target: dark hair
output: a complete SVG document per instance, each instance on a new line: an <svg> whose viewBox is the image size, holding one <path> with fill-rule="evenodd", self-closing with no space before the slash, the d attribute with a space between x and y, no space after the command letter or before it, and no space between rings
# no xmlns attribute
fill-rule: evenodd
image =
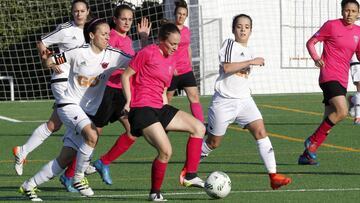
<svg viewBox="0 0 360 203"><path fill-rule="evenodd" d="M357 5L358 10L359 10L359 6L360 7L358 2L356 1L358 0L343 0L341 1L341 5L342 11L343 11L345 7L348 3L353 3Z"/></svg>
<svg viewBox="0 0 360 203"><path fill-rule="evenodd" d="M84 33L84 37L87 44L88 43L90 42L90 32L95 33L97 28L100 24L107 24L107 22L103 19L98 18L94 18L89 21L90 22L85 23L83 33Z"/></svg>
<svg viewBox="0 0 360 203"><path fill-rule="evenodd" d="M71 11L72 11L75 5L75 4L81 2L79 3L83 3L87 6L86 7L88 11L90 7L89 8L89 3L85 0L73 0L71 6Z"/></svg>
<svg viewBox="0 0 360 203"><path fill-rule="evenodd" d="M238 18L244 17L249 19L250 21L250 29L252 29L252 18L248 15L244 14L241 14L237 15L233 17L232 26L232 31L234 31L237 23Z"/></svg>
<svg viewBox="0 0 360 203"><path fill-rule="evenodd" d="M122 5L117 6L114 11L113 16L116 18L118 18L121 14L123 10L128 10L132 11L132 12L134 16L134 11L129 5L125 4L120 4Z"/></svg>
<svg viewBox="0 0 360 203"><path fill-rule="evenodd" d="M159 32L158 37L159 41L163 41L167 39L168 39L169 35L172 33L179 33L180 35L180 31L177 26L173 23L166 23L162 24L159 30Z"/></svg>
<svg viewBox="0 0 360 203"><path fill-rule="evenodd" d="M178 9L181 8L185 8L187 10L187 14L188 14L188 10L187 3L183 0L179 0L181 1L176 1L175 4L174 15L176 15Z"/></svg>

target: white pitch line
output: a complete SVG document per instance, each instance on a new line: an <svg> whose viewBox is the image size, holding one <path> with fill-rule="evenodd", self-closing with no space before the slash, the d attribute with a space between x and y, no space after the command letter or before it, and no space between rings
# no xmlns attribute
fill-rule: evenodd
<svg viewBox="0 0 360 203"><path fill-rule="evenodd" d="M19 120L18 120L3 116L0 116L0 120L4 120L12 122L17 122L15 123L19 122L23 122Z"/></svg>
<svg viewBox="0 0 360 203"><path fill-rule="evenodd" d="M304 189L284 190L254 190L236 191L232 191L229 193L270 193L289 192L329 192L340 191L338 192L347 191L360 191L360 188L324 188L322 189ZM95 195L91 197L133 197L148 196L148 192L147 194L133 194L113 195ZM161 193L165 196L175 196L188 195L192 195L207 194L204 192L192 192L176 193L172 193L168 192L170 193Z"/></svg>
<svg viewBox="0 0 360 203"><path fill-rule="evenodd" d="M337 192L352 191L360 191L360 188L322 188L318 189L304 189L282 190L255 190L235 191L231 191L232 194L237 193L284 193L289 192L287 193L294 192L334 192L339 191ZM118 198L135 197L146 197L150 194L146 193L141 193L143 194L129 194L107 195L96 195L89 197L89 199L94 198L113 198L120 197ZM198 195L207 194L203 191L199 192L188 192L162 193L165 197L170 196L177 196L194 195ZM58 200L67 199L70 197L69 196L46 196L46 195L42 197L46 200L49 200L50 198L54 200ZM0 198L0 200L22 200L26 198L20 196L18 197ZM82 196L74 196L70 198L72 198L76 199L79 198L84 199L84 197Z"/></svg>

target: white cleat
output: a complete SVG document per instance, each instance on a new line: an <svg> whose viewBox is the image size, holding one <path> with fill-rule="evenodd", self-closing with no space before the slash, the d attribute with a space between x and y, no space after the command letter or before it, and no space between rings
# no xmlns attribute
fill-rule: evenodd
<svg viewBox="0 0 360 203"><path fill-rule="evenodd" d="M150 195L149 193L149 197L148 200L151 201L166 201L168 200L164 198L161 193L151 193Z"/></svg>
<svg viewBox="0 0 360 203"><path fill-rule="evenodd" d="M74 188L78 190L80 193L82 195L87 197L95 195L94 194L94 193L90 186L89 185L88 181L85 176L83 179L78 182L74 182L73 184Z"/></svg>
<svg viewBox="0 0 360 203"><path fill-rule="evenodd" d="M22 186L19 188L19 192L25 196L32 201L37 202L43 201L42 200L42 199L37 196L36 191L35 193L36 188L30 189L32 190L27 190Z"/></svg>
<svg viewBox="0 0 360 203"><path fill-rule="evenodd" d="M85 175L90 175L96 173L97 171L95 167L91 165L89 165L89 166L85 171Z"/></svg>
<svg viewBox="0 0 360 203"><path fill-rule="evenodd" d="M15 158L14 167L17 174L17 175L21 176L23 173L23 165L26 160L25 158L27 157L25 157L23 158L21 154L21 147L19 146L15 146L13 149L13 154Z"/></svg>
<svg viewBox="0 0 360 203"><path fill-rule="evenodd" d="M188 179L184 178L182 185L186 187L193 187L204 188L205 183L204 182L201 178L197 177L194 178L190 180L186 180Z"/></svg>

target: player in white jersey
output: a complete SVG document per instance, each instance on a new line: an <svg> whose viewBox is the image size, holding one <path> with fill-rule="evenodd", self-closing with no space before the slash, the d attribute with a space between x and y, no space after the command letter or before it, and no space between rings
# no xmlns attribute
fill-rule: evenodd
<svg viewBox="0 0 360 203"><path fill-rule="evenodd" d="M36 174L21 185L20 191L32 201L40 201L41 199L35 194L36 187L60 174L76 155L77 160L75 174L73 181L73 186L84 196L92 196L94 193L84 175L85 171L89 165L92 154L98 140L98 133L95 126L87 115L95 115L97 109L101 102L107 81L113 70L117 68L127 67L131 57L114 48L108 47L108 43L110 30L109 25L103 19L93 19L85 25L84 30L85 40L90 44L67 51L47 60L48 67L55 68L53 61L58 65L61 64L60 69L65 64L70 65L70 70L67 84L67 88L57 104L57 112L61 120L65 125L67 129L64 138L64 145L58 157L48 163Z"/></svg>
<svg viewBox="0 0 360 203"><path fill-rule="evenodd" d="M349 103L349 113L353 118L354 116L354 124L356 125L360 125L360 63L356 56L356 54L354 54L351 60L350 65L351 74L353 82L356 87L356 91L354 95L348 97ZM355 24L359 26L360 24L360 18L358 18L355 22Z"/></svg>
<svg viewBox="0 0 360 203"><path fill-rule="evenodd" d="M220 68L220 74L215 83L215 91L208 112L208 138L203 141L201 158L208 156L210 152L219 146L226 132L228 125L235 122L242 127L248 129L255 139L257 143L259 153L269 174L271 186L274 190L290 183L291 179L281 174L278 174L276 170L276 162L273 148L270 140L267 135L261 113L258 109L250 93L249 82L248 78L251 70L251 66L264 66L264 58L260 57L254 58L253 53L247 45L252 29L252 20L249 15L241 14L233 17L232 30L236 40L230 39L225 40L219 52Z"/></svg>
<svg viewBox="0 0 360 203"><path fill-rule="evenodd" d="M89 4L84 0L73 0L71 8L73 19L72 21L59 25L54 31L42 36L40 41L37 44L40 55L44 62L50 52L47 47L54 45L58 45L60 52L63 52L82 45L85 43L83 32L83 27L88 17L90 11L89 8ZM15 157L15 170L18 175L22 175L23 171L23 164L28 154L38 147L40 145L54 132L58 131L62 124L56 112L56 107L48 121L42 124L35 129L30 137L25 144L21 146L17 146L13 148L13 153ZM70 66L63 65L61 70L56 65L51 81L51 87L53 95L55 98L55 102L58 103L67 86L67 79ZM62 183L66 186L67 190L71 192L78 192L68 184L67 185L68 179L62 179Z"/></svg>

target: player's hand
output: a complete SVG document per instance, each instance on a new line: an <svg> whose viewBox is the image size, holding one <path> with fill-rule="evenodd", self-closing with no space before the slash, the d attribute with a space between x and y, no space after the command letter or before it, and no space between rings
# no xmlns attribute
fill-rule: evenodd
<svg viewBox="0 0 360 203"><path fill-rule="evenodd" d="M42 60L45 60L52 56L54 52L49 50L50 49L44 49L46 50L42 50L40 53L40 56Z"/></svg>
<svg viewBox="0 0 360 203"><path fill-rule="evenodd" d="M316 66L320 68L324 67L325 64L323 60L321 59L316 60L314 61Z"/></svg>
<svg viewBox="0 0 360 203"><path fill-rule="evenodd" d="M123 110L121 112L121 118L128 118L128 113L129 115L130 108L128 103L127 102L124 106Z"/></svg>
<svg viewBox="0 0 360 203"><path fill-rule="evenodd" d="M55 64L51 64L47 66L49 67L48 68L52 69L56 74L64 73L63 72L63 71L60 67L60 66Z"/></svg>
<svg viewBox="0 0 360 203"><path fill-rule="evenodd" d="M148 19L143 17L142 19L141 17L141 22L137 24L137 31L140 36L140 38L148 37L150 33L152 24Z"/></svg>
<svg viewBox="0 0 360 203"><path fill-rule="evenodd" d="M260 57L258 57L254 58L251 62L251 65L255 65L264 66L264 58Z"/></svg>

